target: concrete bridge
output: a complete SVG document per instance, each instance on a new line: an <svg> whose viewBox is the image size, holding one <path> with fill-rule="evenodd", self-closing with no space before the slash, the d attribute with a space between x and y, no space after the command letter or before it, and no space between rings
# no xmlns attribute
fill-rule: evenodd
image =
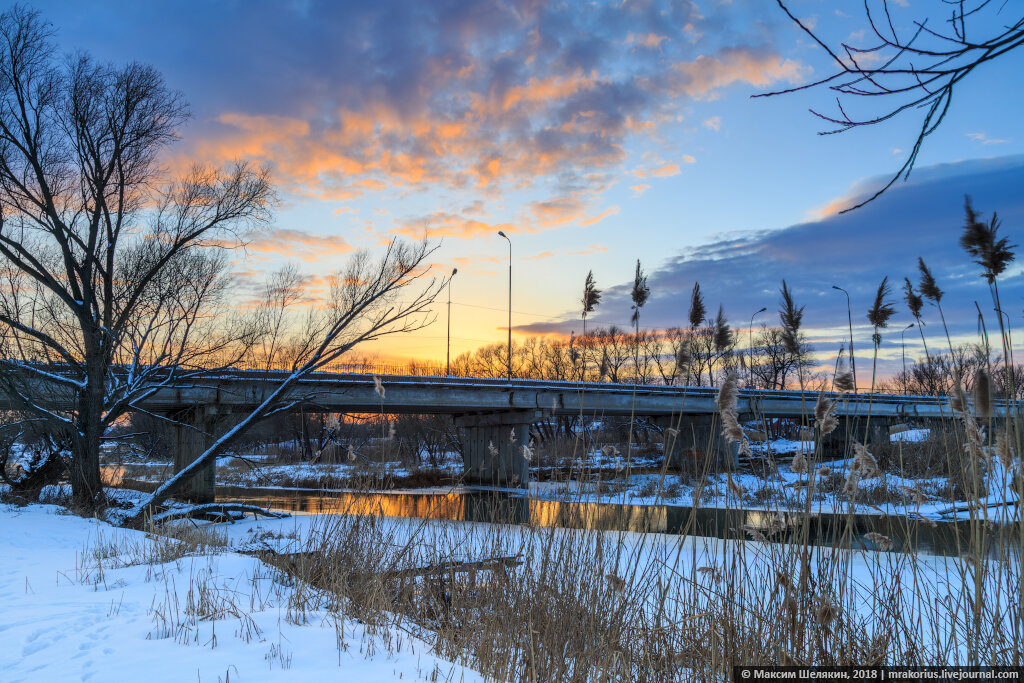
<svg viewBox="0 0 1024 683"><path fill-rule="evenodd" d="M467 481L503 485L523 486L528 479L527 465L520 447L529 441L529 427L543 418L577 415L590 419L610 417L641 417L679 432L666 442L666 457L729 457L729 448L717 437L717 388L682 387L553 381L404 376L382 376L384 397L378 395L372 375L314 373L296 383L284 400L300 402L306 412L412 414L451 414L462 431ZM179 469L196 459L230 423L232 415L253 410L288 375L283 372L237 371L164 385L140 403L141 409L166 415L188 426L178 429L176 465ZM845 425L835 435L856 433L869 415L876 437L892 423L922 424L952 416L945 398L875 394L833 394L838 401L835 413ZM806 424L812 419L817 392L740 390L738 405L741 421L782 417L799 418ZM212 467L193 483L193 498L211 497L215 476ZM55 398L50 407L59 408L60 398ZM510 442L510 432L516 433L516 444ZM499 454L493 456L491 443Z"/></svg>

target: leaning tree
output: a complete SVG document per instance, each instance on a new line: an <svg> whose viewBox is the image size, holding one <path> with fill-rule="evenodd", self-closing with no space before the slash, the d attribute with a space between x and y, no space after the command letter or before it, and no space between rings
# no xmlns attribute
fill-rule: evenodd
<svg viewBox="0 0 1024 683"><path fill-rule="evenodd" d="M437 291L437 282L400 301L394 293L423 276L430 246L392 243L380 261L360 252L336 278L326 305L311 309L298 334L281 326L279 316L237 314L229 305L226 245L237 244L247 231L268 221L274 197L267 170L239 162L226 169L197 167L171 178L159 162L189 113L181 95L170 89L155 69L135 62L122 67L98 63L85 53L67 59L58 54L51 26L34 10L19 5L0 14L0 281L0 389L13 409L42 424L64 444L75 506L86 513L102 502L99 448L109 428L129 412L143 410L145 397L184 376L198 376L284 347L267 343L267 337L288 335L290 373L268 394L271 398L200 459L201 467L226 448L248 424L295 404L294 382L362 342L390 332L418 327ZM298 286L298 279L285 277L282 285L268 289L269 303L286 306L295 296L282 291ZM188 476L175 476L143 507L148 510L183 487Z"/></svg>

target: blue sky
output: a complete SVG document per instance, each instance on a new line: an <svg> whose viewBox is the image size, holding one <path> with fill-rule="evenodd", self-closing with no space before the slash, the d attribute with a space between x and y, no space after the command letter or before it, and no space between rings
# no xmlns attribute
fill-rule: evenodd
<svg viewBox="0 0 1024 683"><path fill-rule="evenodd" d="M713 310L720 302L739 328L760 305L776 308L778 281L785 276L807 307L807 324L823 353L835 344L846 310L830 282L849 288L861 319L880 278L911 275L920 253L956 293L956 334L966 340L974 329L973 300L988 296L955 243L967 191L982 212L999 211L1012 242L1020 234L1024 144L1019 125L1021 55L1011 54L979 70L962 84L944 125L928 140L909 183L896 188L876 204L842 217L830 213L901 166L921 118L914 110L881 126L826 137L808 108L835 112L832 96L822 88L775 98L750 99L753 94L804 83L830 72L827 57L770 2L759 0L709 2L409 2L91 2L56 0L34 4L57 27L60 44L118 63L135 60L152 64L190 101L193 116L166 162L171 171L193 161L220 164L240 157L271 165L283 201L272 228L255 238L235 267L244 285L293 260L308 274L310 293L322 292L322 281L354 248L375 248L393 236L438 238L437 272L461 271L453 284L453 350L460 351L504 338L508 244L495 233L505 229L513 242L513 325L518 333L574 330L578 298L588 269L609 292L596 319L621 323L630 317L624 290L638 258L650 274L653 296L641 320L651 328L681 323L691 282L699 278ZM803 0L791 7L831 40L867 46L862 3ZM444 308L437 323L415 339L391 339L367 350L385 357L443 356ZM943 4L937 1L894 3L897 30ZM1020 315L1020 270L1006 281L1008 311Z"/></svg>

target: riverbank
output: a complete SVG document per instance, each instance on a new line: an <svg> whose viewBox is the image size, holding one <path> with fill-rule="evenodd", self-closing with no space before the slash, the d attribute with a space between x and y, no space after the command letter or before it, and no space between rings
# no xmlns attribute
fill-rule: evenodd
<svg viewBox="0 0 1024 683"><path fill-rule="evenodd" d="M432 653L430 645L400 629L378 630L326 608L295 612L292 587L261 560L234 552L248 543L284 550L301 535L294 518L270 526L251 520L232 525L205 527L203 533L181 533L181 540L168 539L66 514L54 505L0 506L0 597L4 618L0 666L5 681L146 681L152 683L190 681L299 681L343 678L355 681L423 680L476 681L483 678Z"/></svg>
<svg viewBox="0 0 1024 683"><path fill-rule="evenodd" d="M813 663L1003 664L1014 660L1019 626L1020 555L1014 527L984 554L969 546L954 557L931 557L913 544L886 551L889 539L875 533L871 549L808 545L785 516L770 516L744 540L542 527L536 525L390 517L358 510L216 524L181 522L152 535L66 515L57 506L0 507L0 553L7 560L0 576L0 595L8 621L0 664L11 680L254 680L304 680L341 673L353 680L481 680L480 672L497 679L586 680L610 676L630 680L719 679L735 664ZM113 497L130 501L132 493L118 490Z"/></svg>

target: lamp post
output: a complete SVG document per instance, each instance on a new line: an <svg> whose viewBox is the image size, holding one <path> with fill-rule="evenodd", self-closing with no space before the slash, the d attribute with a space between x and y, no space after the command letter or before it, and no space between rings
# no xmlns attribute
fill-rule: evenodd
<svg viewBox="0 0 1024 683"><path fill-rule="evenodd" d="M853 377L854 391L856 394L857 388L857 383L854 348L852 325L852 314L849 294L846 290L836 285L832 285L832 288L842 292L846 295L848 308L848 319L850 339L850 352L851 366Z"/></svg>
<svg viewBox="0 0 1024 683"><path fill-rule="evenodd" d="M452 272L447 285L448 294L447 311L447 338L446 361L446 376L450 376L450 333L451 311L451 284L452 280L457 273L457 268L453 268Z"/></svg>
<svg viewBox="0 0 1024 683"><path fill-rule="evenodd" d="M511 382L511 316L512 294L512 248L511 241L503 231L499 231L497 234L508 242L509 248L509 277L508 300L508 335L507 358L507 379Z"/></svg>
<svg viewBox="0 0 1024 683"><path fill-rule="evenodd" d="M905 340L904 336L906 331L914 327L916 323L909 323L901 332L901 347L902 359L903 381L903 390L905 395L907 392L907 382L905 358Z"/></svg>
<svg viewBox="0 0 1024 683"><path fill-rule="evenodd" d="M750 319L750 325L748 329L749 347L749 354L750 358L749 371L750 385L753 386L753 368L754 364L752 332L752 328L753 320L757 315L766 311L766 307L762 307L757 311L753 313Z"/></svg>

